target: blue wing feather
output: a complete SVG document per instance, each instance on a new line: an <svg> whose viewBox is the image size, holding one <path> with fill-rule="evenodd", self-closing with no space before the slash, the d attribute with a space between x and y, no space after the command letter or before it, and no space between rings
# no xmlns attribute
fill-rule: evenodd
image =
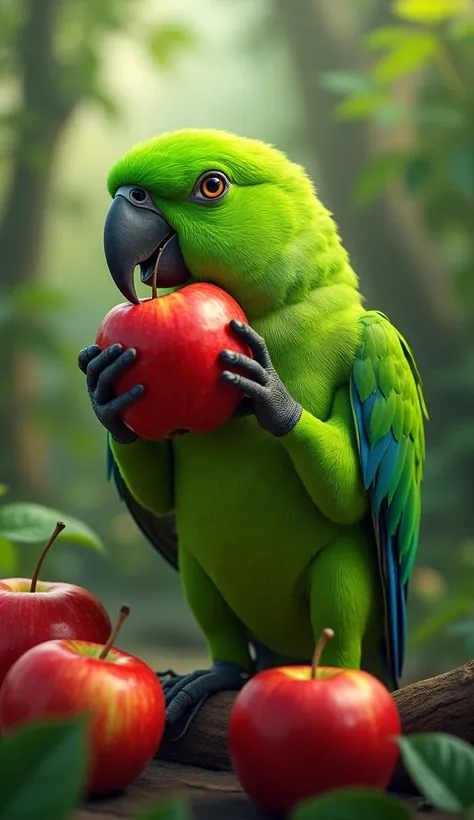
<svg viewBox="0 0 474 820"><path fill-rule="evenodd" d="M405 507L401 510L396 527L389 531L389 526L397 515L397 488L399 500L409 491L419 493L424 452L423 414L427 417L421 390L421 381L409 347L384 315L371 310L363 315L361 342L357 357L359 366L354 365L350 381L350 393L364 485L369 494L385 608L385 633L381 648L382 659L396 689L402 673L405 652L408 580L418 542L419 513L412 528L412 520L405 518ZM394 390L398 414L396 432L392 423L386 433L376 441L371 441L369 434L371 417L375 407L382 408ZM403 429L404 402L410 401L414 408L413 421L409 429ZM385 357L391 357L393 368L379 366ZM393 385L387 381L387 372L395 374ZM360 366L362 360L371 367ZM401 374L402 386L397 381ZM405 523L405 534L402 527L403 519Z"/></svg>

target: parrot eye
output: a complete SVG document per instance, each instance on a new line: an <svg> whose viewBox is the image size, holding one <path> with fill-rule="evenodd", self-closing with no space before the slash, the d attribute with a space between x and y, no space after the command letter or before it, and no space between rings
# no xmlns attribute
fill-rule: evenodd
<svg viewBox="0 0 474 820"><path fill-rule="evenodd" d="M189 199L192 201L201 203L221 200L227 193L230 187L230 183L226 176L221 171L208 171L201 175L197 181Z"/></svg>
<svg viewBox="0 0 474 820"><path fill-rule="evenodd" d="M140 188L132 188L130 191L130 199L137 203L143 203L147 197L147 192Z"/></svg>
<svg viewBox="0 0 474 820"><path fill-rule="evenodd" d="M213 199L221 195L225 189L225 183L223 179L219 176L210 176L203 179L200 185L200 189L202 194L207 197Z"/></svg>

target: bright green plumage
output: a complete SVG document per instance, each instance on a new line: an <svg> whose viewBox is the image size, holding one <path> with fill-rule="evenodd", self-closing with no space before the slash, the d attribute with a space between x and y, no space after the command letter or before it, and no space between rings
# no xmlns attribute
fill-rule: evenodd
<svg viewBox="0 0 474 820"><path fill-rule="evenodd" d="M353 368L351 384L351 396L365 487L369 490L385 601L387 663L395 680L402 674L406 624L406 600L409 578L417 552L421 507L420 491L424 456L424 438L423 415L427 415L422 393L420 377L410 350L405 340L382 313L370 310L361 319L362 337Z"/></svg>
<svg viewBox="0 0 474 820"><path fill-rule="evenodd" d="M415 558L420 516L420 488L424 455L423 404L420 381L409 347L383 314L363 310L358 283L329 212L320 203L306 174L279 152L262 143L215 131L188 130L162 136L134 148L111 171L108 184L112 196L121 185L140 185L150 191L157 206L177 233L185 262L194 280L211 281L228 290L241 304L253 328L263 337L278 375L303 412L295 428L280 439L263 430L254 417L234 419L212 434L185 436L172 442L111 443L114 460L136 508L161 516L174 510L179 544L179 566L186 598L208 642L213 660L227 660L250 669L249 638L269 649L275 662L282 657L308 661L322 629L331 626L337 634L325 652L325 664L366 668L396 684L403 662L406 584ZM207 206L188 200L197 179L206 170L222 170L232 183L223 201Z"/></svg>

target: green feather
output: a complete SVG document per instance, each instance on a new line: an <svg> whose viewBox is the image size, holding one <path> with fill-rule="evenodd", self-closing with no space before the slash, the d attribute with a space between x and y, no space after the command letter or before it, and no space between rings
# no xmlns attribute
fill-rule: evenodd
<svg viewBox="0 0 474 820"><path fill-rule="evenodd" d="M378 375L379 385L385 397L388 398L392 391L399 394L401 391L401 386L400 377L395 366L393 359L386 355L379 363L378 370Z"/></svg>
<svg viewBox="0 0 474 820"><path fill-rule="evenodd" d="M394 535L398 526L405 506L410 489L413 476L413 459L412 454L413 450L413 446L409 446L407 455L397 488L388 511L388 530L390 535Z"/></svg>
<svg viewBox="0 0 474 820"><path fill-rule="evenodd" d="M416 500L417 494L412 474L409 487L409 492L401 518L399 535L400 551L400 560L404 561L408 553L416 521L416 517L417 505Z"/></svg>
<svg viewBox="0 0 474 820"><path fill-rule="evenodd" d="M365 402L367 399L377 387L373 364L370 358L361 359L357 358L354 363L353 374L359 396L361 401Z"/></svg>
<svg viewBox="0 0 474 820"><path fill-rule="evenodd" d="M381 325L377 322L373 322L372 327L372 333L371 338L373 342L374 346L374 356L378 356L379 359L382 359L386 357L387 353L388 342L387 337Z"/></svg>
<svg viewBox="0 0 474 820"><path fill-rule="evenodd" d="M397 460L389 485L387 495L388 503L391 504L399 482L404 466L409 444L408 438L404 437L401 442Z"/></svg>
<svg viewBox="0 0 474 820"><path fill-rule="evenodd" d="M401 396L397 393L397 399L396 408L392 424L392 431L394 436L397 441L401 441L403 433L404 404Z"/></svg>
<svg viewBox="0 0 474 820"><path fill-rule="evenodd" d="M392 391L387 401L380 397L374 405L371 415L369 429L369 437L371 445L374 446L389 431L396 412L396 394Z"/></svg>
<svg viewBox="0 0 474 820"><path fill-rule="evenodd" d="M403 409L403 435L409 435L412 431L413 426L415 418L415 407L411 401L408 400L404 402Z"/></svg>

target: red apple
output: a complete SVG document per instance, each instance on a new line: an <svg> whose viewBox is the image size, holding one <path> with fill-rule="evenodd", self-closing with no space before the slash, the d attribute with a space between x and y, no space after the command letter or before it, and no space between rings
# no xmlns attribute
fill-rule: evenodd
<svg viewBox="0 0 474 820"><path fill-rule="evenodd" d="M165 726L165 705L163 692L158 678L149 666L139 659L112 646L122 622L128 614L130 608L122 606L120 619L106 646L86 641L66 640L49 641L29 650L10 669L0 690L0 728L3 733L23 724L50 717L61 717L89 713L90 717L89 727L88 792L97 795L123 789L137 778L148 764L159 747Z"/></svg>
<svg viewBox="0 0 474 820"><path fill-rule="evenodd" d="M65 526L62 522L58 522L56 529L46 545L36 565L33 579L19 578L0 579L0 686L11 665L25 652L34 646L45 641L62 638L95 641L101 643L105 642L110 634L111 624L108 614L100 600L87 590L78 586L65 583L38 581L38 574L47 552L59 533Z"/></svg>
<svg viewBox="0 0 474 820"><path fill-rule="evenodd" d="M122 419L138 436L154 440L172 437L185 431L204 433L218 428L232 417L242 397L242 392L220 380L220 374L225 367L219 359L220 352L226 348L252 356L246 344L232 332L229 323L232 318L247 323L246 316L235 300L222 289L207 283L194 283L170 294L144 299L138 304L122 303L112 308L101 323L97 337L97 344L103 349L117 343L137 349L137 361L116 381L116 394L122 394L138 383L145 386L145 393L135 404L123 411Z"/></svg>
<svg viewBox="0 0 474 820"><path fill-rule="evenodd" d="M316 651L312 667L286 667L271 669L258 674L248 682L238 694L231 713L229 729L229 750L235 771L242 786L254 802L266 811L278 815L286 815L298 802L323 792L339 788L362 786L384 789L388 784L398 757L398 746L389 738L399 735L401 730L399 717L394 700L383 684L371 675L362 671L316 666L326 639L333 636L332 630L326 630Z"/></svg>

